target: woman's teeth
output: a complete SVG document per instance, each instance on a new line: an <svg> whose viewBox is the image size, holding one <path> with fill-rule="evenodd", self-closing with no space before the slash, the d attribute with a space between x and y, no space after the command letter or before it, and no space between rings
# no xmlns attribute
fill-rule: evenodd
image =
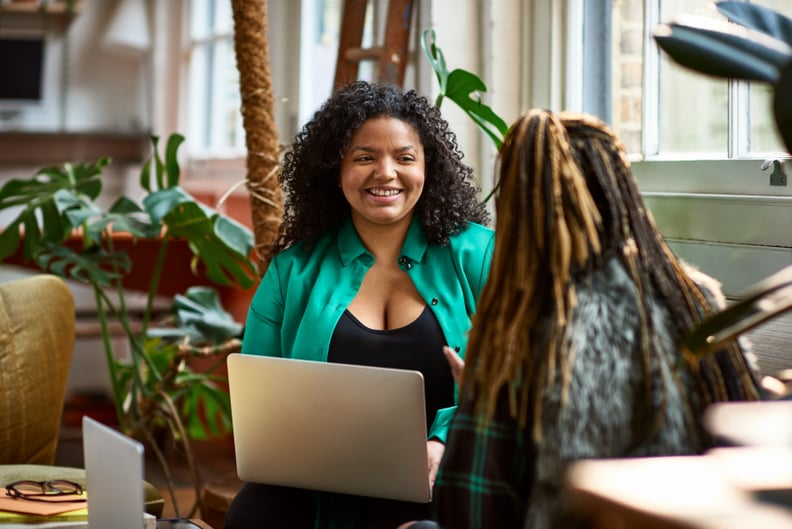
<svg viewBox="0 0 792 529"><path fill-rule="evenodd" d="M396 189L369 189L368 192L373 195L382 197L393 196L401 192L400 190Z"/></svg>

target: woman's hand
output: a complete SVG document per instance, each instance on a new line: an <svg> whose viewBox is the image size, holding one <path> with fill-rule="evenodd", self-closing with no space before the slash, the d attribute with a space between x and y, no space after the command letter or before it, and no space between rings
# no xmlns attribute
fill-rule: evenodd
<svg viewBox="0 0 792 529"><path fill-rule="evenodd" d="M436 439L427 440L427 451L429 470L430 487L433 487L435 482L436 477L445 449L445 444Z"/></svg>
<svg viewBox="0 0 792 529"><path fill-rule="evenodd" d="M464 367L464 361L459 354L447 346L443 346L443 352L451 369L452 375L455 381L458 385L461 383Z"/></svg>

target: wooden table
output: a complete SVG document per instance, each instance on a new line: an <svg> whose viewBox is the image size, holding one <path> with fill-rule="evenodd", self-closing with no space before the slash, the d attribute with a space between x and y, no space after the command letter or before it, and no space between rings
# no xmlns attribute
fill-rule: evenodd
<svg viewBox="0 0 792 529"><path fill-rule="evenodd" d="M568 486L580 508L592 513L602 528L613 529L641 528L652 529L771 529L792 528L792 401L718 405L708 410L706 425L712 433L747 445L714 449L701 456L688 456L580 461L572 466L567 477ZM762 500L770 495L783 498L786 506Z"/></svg>

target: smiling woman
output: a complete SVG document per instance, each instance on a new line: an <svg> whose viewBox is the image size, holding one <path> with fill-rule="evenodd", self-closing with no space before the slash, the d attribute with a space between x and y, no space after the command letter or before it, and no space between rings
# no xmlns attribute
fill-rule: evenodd
<svg viewBox="0 0 792 529"><path fill-rule="evenodd" d="M425 168L423 147L416 131L407 122L391 118L377 118L364 122L355 133L342 160L340 184L345 197L350 204L352 220L359 233L381 225L400 225L405 233L413 214L414 209L423 189Z"/></svg>
<svg viewBox="0 0 792 529"><path fill-rule="evenodd" d="M423 374L427 425L427 458L432 482L444 450L447 429L456 404L453 378L442 349L448 345L462 356L478 296L488 275L494 232L480 224L488 221L454 136L436 108L416 92L358 81L340 89L303 128L286 155L282 173L286 215L272 261L251 303L242 352L298 359L416 370ZM224 527L395 527L406 520L427 518L430 505L292 489L274 484L248 484L235 496Z"/></svg>

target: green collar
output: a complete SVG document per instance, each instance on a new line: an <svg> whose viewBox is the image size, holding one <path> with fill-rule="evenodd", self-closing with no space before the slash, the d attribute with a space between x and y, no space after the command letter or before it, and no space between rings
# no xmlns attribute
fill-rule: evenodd
<svg viewBox="0 0 792 529"><path fill-rule="evenodd" d="M350 218L344 222L344 223L339 229L337 240L339 255L344 266L346 266L352 261L363 255L372 256L366 249L359 237ZM428 245L428 240L425 231L417 218L413 217L403 246L401 254L405 257L414 262L420 262L423 258Z"/></svg>

